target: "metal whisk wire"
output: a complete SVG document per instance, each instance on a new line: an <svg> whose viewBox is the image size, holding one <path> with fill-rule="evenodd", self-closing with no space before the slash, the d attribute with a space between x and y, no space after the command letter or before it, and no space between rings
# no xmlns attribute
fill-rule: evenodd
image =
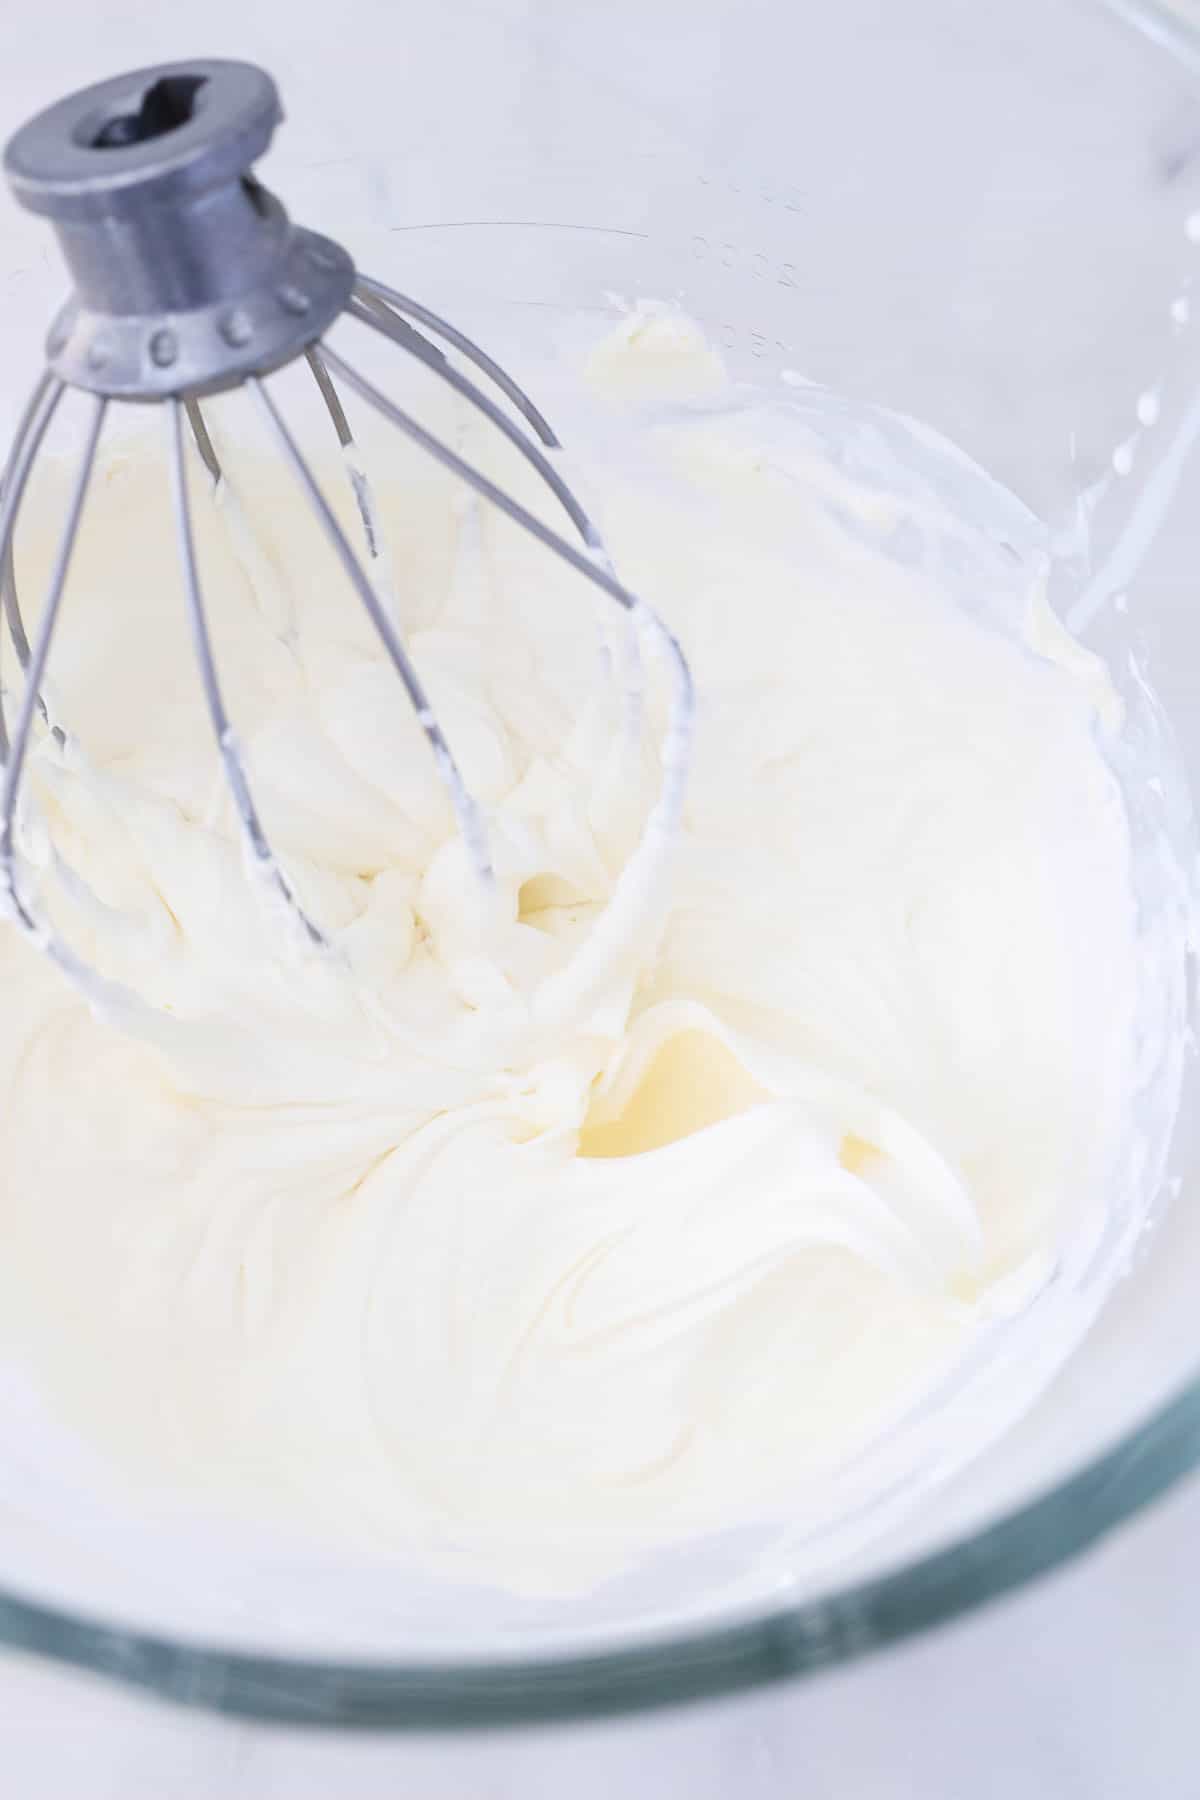
<svg viewBox="0 0 1200 1800"><path fill-rule="evenodd" d="M77 976L82 967L75 955L32 910L20 892L16 869L16 824L29 746L85 501L94 469L108 401L96 395L70 497L64 528L56 551L44 606L25 672L25 683L17 718L5 756L3 786L0 792L0 904L13 915L19 925L69 976ZM65 388L52 378L36 389L24 418L25 432L18 437L18 450L12 461L0 517L0 559L9 557L18 509L42 441ZM8 587L15 597L15 583Z"/></svg>
<svg viewBox="0 0 1200 1800"><path fill-rule="evenodd" d="M183 403L175 398L166 403L169 462L178 544L193 643L208 711L234 806L250 852L259 871L274 887L279 898L295 913L310 943L324 947L326 938L304 911L266 836L254 801L240 748L225 706L198 571L184 458Z"/></svg>

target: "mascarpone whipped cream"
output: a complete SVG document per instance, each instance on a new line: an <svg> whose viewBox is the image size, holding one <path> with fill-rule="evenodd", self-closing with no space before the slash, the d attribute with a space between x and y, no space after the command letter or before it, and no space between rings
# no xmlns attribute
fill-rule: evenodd
<svg viewBox="0 0 1200 1800"><path fill-rule="evenodd" d="M666 689L661 668L578 578L400 442L364 442L386 549L374 568L491 833L497 894L482 903L424 737L317 527L231 402L216 423L232 481L213 501L193 470L200 561L228 703L275 850L333 951L315 952L247 872L190 652L159 446L132 439L108 456L87 518L47 694L69 740L43 736L32 762L22 870L69 940L147 1007L89 1006L10 928L0 934L0 1091L4 1097L0 1345L120 1467L220 1506L418 1555L446 1550L516 1580L544 1553L580 1564L793 1506L813 1512L836 1472L923 1405L1006 1316L1034 1310L1064 1251L1102 1207L1133 1090L1139 949L1127 810L1107 756L1121 712L1103 667L1053 626L1032 564L955 519L874 422L844 440L876 457L828 456L804 397L740 392L687 321L643 306L592 357L586 490L622 577L660 611L687 651L700 695L685 818L652 900L587 980L559 980L590 941L659 791ZM451 399L421 391L422 415L550 520L524 469ZM66 476L37 495L17 563L27 603L48 560ZM349 486L331 456L324 471L354 532Z"/></svg>

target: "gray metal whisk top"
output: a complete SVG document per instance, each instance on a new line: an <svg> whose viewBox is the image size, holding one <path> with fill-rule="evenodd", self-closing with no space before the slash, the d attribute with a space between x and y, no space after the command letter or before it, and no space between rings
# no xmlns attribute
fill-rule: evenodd
<svg viewBox="0 0 1200 1800"><path fill-rule="evenodd" d="M0 569L5 617L25 683L12 727L0 704L0 906L85 992L94 993L94 974L55 930L19 878L17 830L28 751L35 730L51 727L41 693L75 541L110 402L160 403L166 408L168 456L184 593L206 703L236 810L253 859L318 947L327 941L320 925L306 917L265 833L222 694L197 567L184 456L185 419L214 482L223 476L199 403L208 395L248 387L367 614L425 732L480 881L492 882L487 830L393 620L263 379L290 362L307 361L343 449L354 439L334 378L625 610L666 657L672 681L661 787L632 858L643 887L681 813L694 703L688 666L673 635L617 578L596 529L548 456L559 444L543 415L509 375L456 328L417 301L359 273L341 245L291 223L283 207L250 173L284 116L275 83L263 70L242 62L199 60L151 68L108 80L57 102L25 125L6 147L4 169L18 202L51 221L74 285L46 340L47 365L22 416L4 473L0 517ZM330 326L345 315L418 359L493 424L541 477L567 518L577 544L552 529L398 406L322 339ZM13 533L29 477L59 402L68 387L92 396L91 413L43 608L32 642L25 629L14 573ZM499 400L463 371L432 338L488 379ZM375 526L364 493L356 489L368 546Z"/></svg>

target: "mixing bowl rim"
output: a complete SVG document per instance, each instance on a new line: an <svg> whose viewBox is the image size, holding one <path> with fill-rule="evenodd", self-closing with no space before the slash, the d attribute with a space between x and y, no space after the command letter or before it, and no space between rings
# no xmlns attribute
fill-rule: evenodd
<svg viewBox="0 0 1200 1800"><path fill-rule="evenodd" d="M743 1621L598 1651L489 1662L389 1662L376 1659L325 1661L194 1644L43 1604L12 1590L0 1590L0 1643L142 1689L168 1701L262 1722L338 1729L453 1730L602 1718L712 1699L805 1677L913 1636L973 1610L1080 1554L1200 1465L1200 1380L1197 1376L1118 1443L1023 1505L905 1565Z"/></svg>

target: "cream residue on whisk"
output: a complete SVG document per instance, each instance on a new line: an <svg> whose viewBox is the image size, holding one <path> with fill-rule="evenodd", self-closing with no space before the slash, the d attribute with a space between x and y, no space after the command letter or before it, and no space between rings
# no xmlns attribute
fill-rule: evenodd
<svg viewBox="0 0 1200 1800"><path fill-rule="evenodd" d="M248 882L190 657L161 472L136 442L111 460L85 530L52 686L72 741L39 747L32 782L46 830L95 895L90 909L45 884L62 929L163 1012L161 1044L98 1020L11 932L0 944L4 1347L107 1452L181 1490L414 1556L444 1550L502 1580L577 1580L650 1544L786 1508L821 1522L834 1475L931 1397L1009 1312L1029 1309L1102 1199L1129 1112L1139 973L1129 822L1103 743L1116 727L1093 659L1037 652L1024 637L1036 575L960 531L963 559L940 570L912 549L949 524L872 425L863 436L879 467L830 460L795 400L735 395L700 334L653 308L627 320L590 369L616 410L599 416L589 487L622 577L659 608L688 650L702 701L686 816L663 891L597 985L546 1017L531 1002L596 924L661 782L662 681L648 665L643 728L626 729L625 640L570 575L404 445L365 448L387 542L387 592L491 835L499 905L482 923L447 799L399 686L282 471L225 435L241 518L198 503L201 561L230 708L275 848L336 954L304 950ZM959 606L974 554L1007 596L1008 628ZM532 501L503 451L452 411L444 421L478 460ZM47 526L34 521L20 555L24 592L46 556Z"/></svg>

